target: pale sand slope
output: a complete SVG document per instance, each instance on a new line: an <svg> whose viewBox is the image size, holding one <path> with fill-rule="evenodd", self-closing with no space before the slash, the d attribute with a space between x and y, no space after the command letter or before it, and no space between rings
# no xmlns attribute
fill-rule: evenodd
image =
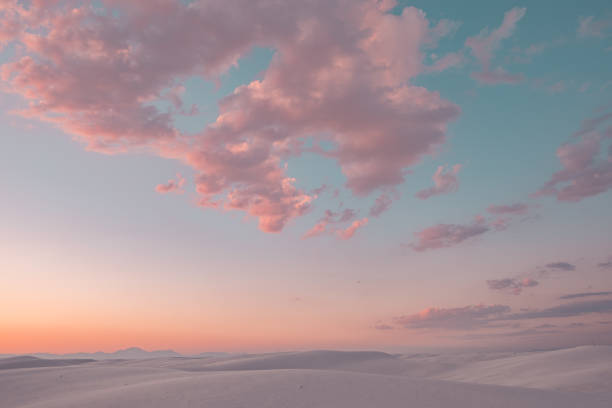
<svg viewBox="0 0 612 408"><path fill-rule="evenodd" d="M515 355L483 361L472 362L431 377L441 379L484 384L488 384L574 391L612 391L612 346L584 346L568 349L551 351L520 353Z"/></svg>
<svg viewBox="0 0 612 408"><path fill-rule="evenodd" d="M118 407L143 408L167 407L272 408L328 407L332 408L399 407L431 408L518 407L558 408L571 407L612 407L612 395L531 389L414 378L420 374L414 368L428 367L424 374L450 369L459 372L458 365L464 366L467 374L476 372L472 365L490 363L490 373L494 372L494 362L514 358L527 362L531 359L542 359L533 365L552 364L547 374L570 370L574 382L583 384L590 379L601 385L590 374L580 379L580 372L565 364L584 364L578 354L601 354L595 366L605 359L611 367L609 355L600 349L579 348L552 352L540 352L513 356L492 354L492 359L478 362L473 360L486 358L485 354L397 356L373 352L331 352L327 351L205 358L172 358L141 360L115 360L60 367L10 369L0 370L0 408ZM531 376L528 366L524 372L517 368L518 376ZM563 358L551 356L547 353L564 354ZM508 367L506 363L498 365L502 370Z"/></svg>
<svg viewBox="0 0 612 408"><path fill-rule="evenodd" d="M0 359L0 370L23 368L48 367L54 367L82 364L92 362L96 360L90 359L55 359L57 360L42 359L30 356L19 356L15 357L12 357Z"/></svg>

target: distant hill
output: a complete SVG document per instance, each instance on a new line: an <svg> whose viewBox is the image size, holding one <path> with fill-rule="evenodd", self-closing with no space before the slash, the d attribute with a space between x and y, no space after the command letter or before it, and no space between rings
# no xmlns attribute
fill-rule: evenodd
<svg viewBox="0 0 612 408"><path fill-rule="evenodd" d="M158 358L183 357L183 355L172 350L163 350L147 351L138 347L131 347L129 348L123 349L110 353L105 352L83 353L58 354L44 353L38 353L30 354L36 357L48 359L84 358L88 358L97 360L120 359L141 359Z"/></svg>

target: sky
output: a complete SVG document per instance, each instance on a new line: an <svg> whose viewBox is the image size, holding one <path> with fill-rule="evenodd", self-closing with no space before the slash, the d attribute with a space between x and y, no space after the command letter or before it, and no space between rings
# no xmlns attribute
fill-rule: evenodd
<svg viewBox="0 0 612 408"><path fill-rule="evenodd" d="M0 0L0 353L110 351L129 346L185 352L294 350L318 348L408 350L430 347L546 348L612 343L612 8L608 1L498 1L234 0L32 1Z"/></svg>

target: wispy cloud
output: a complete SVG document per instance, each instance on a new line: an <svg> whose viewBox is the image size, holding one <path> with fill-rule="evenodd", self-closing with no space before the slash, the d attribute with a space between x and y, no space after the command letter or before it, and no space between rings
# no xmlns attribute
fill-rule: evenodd
<svg viewBox="0 0 612 408"><path fill-rule="evenodd" d="M505 279L487 280L486 282L489 289L499 291L506 291L515 295L520 295L524 288L527 288L536 286L540 283L534 279L528 278L521 279L515 278L503 278Z"/></svg>
<svg viewBox="0 0 612 408"><path fill-rule="evenodd" d="M560 297L559 299L564 300L574 299L576 298L595 297L612 295L612 292L606 291L608 292L590 292L578 293L568 294Z"/></svg>
<svg viewBox="0 0 612 408"><path fill-rule="evenodd" d="M488 213L499 215L522 215L528 212L529 208L528 204L520 203L516 203L508 205L490 205L487 209Z"/></svg>
<svg viewBox="0 0 612 408"><path fill-rule="evenodd" d="M502 41L510 37L513 33L517 24L525 15L526 9L516 7L506 12L500 26L491 32L487 29L482 30L477 36L466 39L466 46L471 49L472 54L479 62L481 66L481 71L472 73L473 78L484 84L515 83L519 82L523 80L523 74L513 74L506 72L501 66L493 67L491 62L495 52L500 46Z"/></svg>
<svg viewBox="0 0 612 408"><path fill-rule="evenodd" d="M452 330L469 330L504 327L503 322L512 322L529 321L537 319L557 319L581 316L592 314L612 314L612 300L600 300L598 301L586 301L560 304L549 308L524 310L512 314L511 306L498 304L494 305L471 305L454 308L441 308L431 307L423 310L419 313L399 316L392 319L394 324L401 327L414 330L429 329ZM557 326L547 323L543 323L533 329L552 328Z"/></svg>
<svg viewBox="0 0 612 408"><path fill-rule="evenodd" d="M456 191L458 189L459 183L457 176L461 168L461 164L456 164L449 169L445 169L445 166L439 166L433 176L434 186L420 191L415 196L421 199L426 199L438 194L445 194Z"/></svg>
<svg viewBox="0 0 612 408"><path fill-rule="evenodd" d="M554 195L559 201L576 202L585 198L606 192L612 188L612 151L607 151L607 158L603 160L597 158L603 148L602 140L612 138L612 128L609 127L600 131L598 130L599 126L612 119L612 113L608 113L583 121L581 128L572 135L580 141L564 144L557 149L557 156L564 169L557 171L533 196L539 196Z"/></svg>
<svg viewBox="0 0 612 408"><path fill-rule="evenodd" d="M566 262L553 262L546 264L545 267L554 270L568 271L572 271L576 270L576 266L570 263Z"/></svg>
<svg viewBox="0 0 612 408"><path fill-rule="evenodd" d="M416 242L406 245L419 252L435 249L450 247L454 246L465 241L483 234L490 230L490 229L483 220L478 219L470 224L463 225L459 224L438 224L424 229L415 233Z"/></svg>
<svg viewBox="0 0 612 408"><path fill-rule="evenodd" d="M589 16L585 17L579 17L578 24L577 32L577 36L582 38L591 37L603 38L608 36L609 32L612 27L612 18L606 17L601 18L597 18L594 16Z"/></svg>
<svg viewBox="0 0 612 408"><path fill-rule="evenodd" d="M417 314L400 316L393 319L394 323L407 328L416 329L433 328L456 329L463 330L486 326L491 319L510 312L510 307L505 305L481 305L473 305L457 308L437 308L433 307L425 309Z"/></svg>

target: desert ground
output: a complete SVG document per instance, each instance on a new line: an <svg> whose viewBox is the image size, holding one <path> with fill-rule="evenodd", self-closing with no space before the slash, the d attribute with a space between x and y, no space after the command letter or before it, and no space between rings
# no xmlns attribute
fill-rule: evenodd
<svg viewBox="0 0 612 408"><path fill-rule="evenodd" d="M14 356L0 359L0 404L1 408L163 407L278 408L282 407L303 408L309 407L350 408L372 407L459 408L487 407L504 408L528 407L541 408L612 407L612 346L583 346L574 348L548 351L514 352L467 352L412 354L393 354L369 351L318 351L257 354L213 354L194 357L110 358L97 359L43 358L28 356Z"/></svg>

